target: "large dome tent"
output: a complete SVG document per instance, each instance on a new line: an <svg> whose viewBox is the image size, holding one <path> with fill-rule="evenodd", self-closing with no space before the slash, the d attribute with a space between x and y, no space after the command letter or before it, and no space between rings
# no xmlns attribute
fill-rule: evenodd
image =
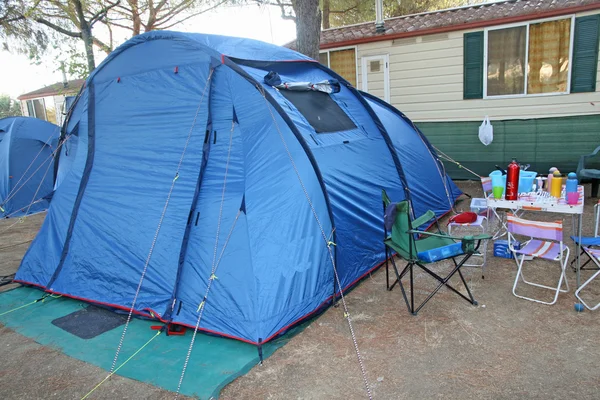
<svg viewBox="0 0 600 400"><path fill-rule="evenodd" d="M162 31L138 35L114 51L89 77L66 122L53 200L42 228L21 263L16 280L55 293L129 311L143 316L194 327L202 310L200 330L256 344L264 343L331 302L334 289L339 292L330 255L332 251L342 290L346 290L384 261L381 191L384 187L394 200L410 199L416 216L432 208L438 217L449 211L460 192L441 169L433 148L404 115L381 101L360 94L334 72L292 50L247 39ZM285 90L265 83L265 76L272 73L285 82L339 82L335 92Z"/></svg>

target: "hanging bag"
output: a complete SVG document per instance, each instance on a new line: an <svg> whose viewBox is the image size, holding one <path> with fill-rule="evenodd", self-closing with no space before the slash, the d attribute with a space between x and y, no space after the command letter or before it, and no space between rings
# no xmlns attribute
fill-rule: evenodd
<svg viewBox="0 0 600 400"><path fill-rule="evenodd" d="M482 123L479 128L479 138L482 143L486 146L487 146L492 143L493 139L493 127L491 124L488 116L485 116L485 117Z"/></svg>

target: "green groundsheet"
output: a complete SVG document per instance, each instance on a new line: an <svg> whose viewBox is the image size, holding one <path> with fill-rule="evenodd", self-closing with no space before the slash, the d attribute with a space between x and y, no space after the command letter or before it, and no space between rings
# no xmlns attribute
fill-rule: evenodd
<svg viewBox="0 0 600 400"><path fill-rule="evenodd" d="M102 334L94 338L85 340L71 334L51 324L52 320L82 309L87 303L63 297L45 300L0 317L0 323L41 344L58 350L71 357L90 363L106 370L110 370L115 353L124 325ZM225 386L236 378L246 373L259 362L257 347L240 341L201 334L197 334L184 381L180 393L202 399L218 398L220 392ZM159 336L122 368L118 371L118 375L144 382L172 391L176 391L193 331L189 329L184 336L167 336L163 333ZM156 321L132 319L127 332L119 358L119 364L124 361L157 333L150 329L150 325L158 325ZM40 298L44 293L34 288L21 287L0 293L0 314ZM304 327L300 326L281 337L263 345L263 355L266 359Z"/></svg>

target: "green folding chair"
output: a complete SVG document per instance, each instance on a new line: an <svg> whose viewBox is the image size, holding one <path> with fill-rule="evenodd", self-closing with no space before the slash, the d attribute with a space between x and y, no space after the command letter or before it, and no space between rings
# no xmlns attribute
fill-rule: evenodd
<svg viewBox="0 0 600 400"><path fill-rule="evenodd" d="M405 200L395 204L395 216L390 235L385 229L386 267L386 283L388 290L392 290L397 282L400 287L409 312L414 315L444 286L448 288L473 305L477 304L463 275L461 269L473 254L477 252L483 240L491 239L491 235L481 234L476 236L454 237L447 235L441 231L434 212L430 210L418 218L411 220L410 203ZM438 281L438 285L426 298L421 304L415 307L414 290L414 266L417 266ZM452 258L455 267L444 277L440 276L424 265L440 261ZM466 290L468 297L449 284L449 280L456 274L458 274ZM400 273L393 257L390 257L394 252L408 263ZM419 229L434 221L437 226L438 233L427 232ZM390 260L396 276L395 282L389 286L389 264ZM382 195L385 210L393 205L384 189ZM410 287L410 301L402 280L409 273ZM460 261L455 260L460 257Z"/></svg>

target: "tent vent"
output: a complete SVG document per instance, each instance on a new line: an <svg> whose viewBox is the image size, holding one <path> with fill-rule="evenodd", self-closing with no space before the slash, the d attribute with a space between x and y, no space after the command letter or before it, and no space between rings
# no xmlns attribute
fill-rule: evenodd
<svg viewBox="0 0 600 400"><path fill-rule="evenodd" d="M423 43L428 42L432 42L448 40L450 36L446 33L441 33L443 34L438 34L422 36L421 40Z"/></svg>
<svg viewBox="0 0 600 400"><path fill-rule="evenodd" d="M406 38L396 39L392 41L392 45L396 45L395 46L399 45L403 45L416 44L417 42L417 37L408 37L410 38Z"/></svg>

